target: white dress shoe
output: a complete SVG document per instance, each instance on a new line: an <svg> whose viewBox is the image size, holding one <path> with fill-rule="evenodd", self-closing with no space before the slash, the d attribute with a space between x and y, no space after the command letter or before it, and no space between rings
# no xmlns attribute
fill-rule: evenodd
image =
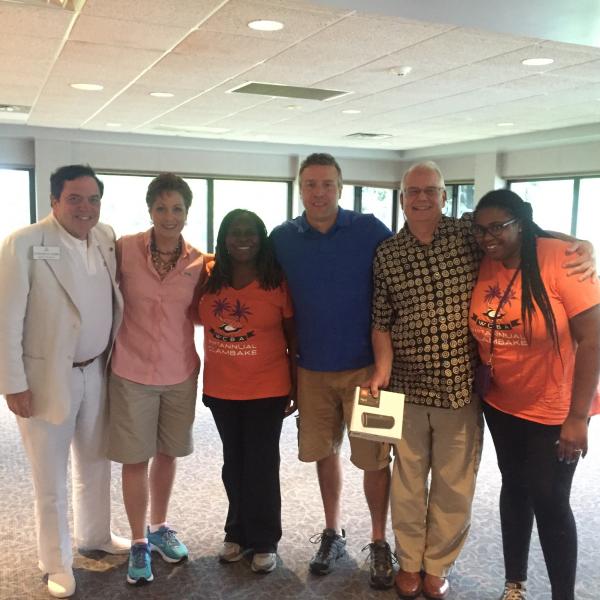
<svg viewBox="0 0 600 600"><path fill-rule="evenodd" d="M131 543L130 539L111 533L111 539L103 543L94 545L89 547L88 546L79 548L80 551L102 551L111 554L128 554L131 548Z"/></svg>
<svg viewBox="0 0 600 600"><path fill-rule="evenodd" d="M72 596L75 592L76 584L72 569L68 569L67 571L52 573L48 574L48 591L50 595L56 598L66 598Z"/></svg>

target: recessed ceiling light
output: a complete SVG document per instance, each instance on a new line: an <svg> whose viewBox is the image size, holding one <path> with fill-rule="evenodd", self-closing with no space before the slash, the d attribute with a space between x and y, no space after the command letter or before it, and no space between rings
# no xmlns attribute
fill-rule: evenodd
<svg viewBox="0 0 600 600"><path fill-rule="evenodd" d="M301 110L302 108L302 106L298 105L288 105L286 108L289 110Z"/></svg>
<svg viewBox="0 0 600 600"><path fill-rule="evenodd" d="M501 122L496 124L498 125L496 126L501 127L510 127L514 126L514 123L512 122Z"/></svg>
<svg viewBox="0 0 600 600"><path fill-rule="evenodd" d="M248 23L247 26L251 29L259 31L277 31L283 29L284 25L281 21L269 20L261 19L259 20L255 20Z"/></svg>
<svg viewBox="0 0 600 600"><path fill-rule="evenodd" d="M122 125L121 123L113 122L107 122L106 125L107 127L118 128L116 127L121 127Z"/></svg>
<svg viewBox="0 0 600 600"><path fill-rule="evenodd" d="M103 85L91 83L71 83L69 87L82 91L100 91L104 89Z"/></svg>
<svg viewBox="0 0 600 600"><path fill-rule="evenodd" d="M528 59L522 60L522 64L526 66L543 66L551 64L554 62L554 59L548 58L530 58Z"/></svg>
<svg viewBox="0 0 600 600"><path fill-rule="evenodd" d="M356 109L345 109L341 111L342 113L348 115L359 114L363 111Z"/></svg>
<svg viewBox="0 0 600 600"><path fill-rule="evenodd" d="M150 92L149 95L156 98L169 98L174 97L174 94L169 92Z"/></svg>

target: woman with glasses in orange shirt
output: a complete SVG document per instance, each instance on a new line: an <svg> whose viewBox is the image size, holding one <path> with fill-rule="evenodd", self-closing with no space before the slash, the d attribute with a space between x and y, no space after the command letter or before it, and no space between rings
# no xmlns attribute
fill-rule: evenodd
<svg viewBox="0 0 600 600"><path fill-rule="evenodd" d="M590 408L596 396L600 367L600 286L596 277L582 281L568 276L564 266L566 242L550 238L533 222L531 206L509 189L488 192L480 201L474 213L473 233L485 254L471 301L470 328L478 344L482 364L479 368L478 387L483 399L484 414L494 442L502 478L500 510L506 577L503 600L523 600L526 596L527 562L534 515L551 583L553 600L574 600L577 550L577 534L569 499L572 479L578 462L587 452L587 433Z"/></svg>

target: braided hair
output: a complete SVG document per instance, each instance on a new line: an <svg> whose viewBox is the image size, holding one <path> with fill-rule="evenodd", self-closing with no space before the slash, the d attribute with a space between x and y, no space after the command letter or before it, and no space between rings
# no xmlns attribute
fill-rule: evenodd
<svg viewBox="0 0 600 600"><path fill-rule="evenodd" d="M509 189L501 189L488 192L480 200L474 212L474 217L480 211L486 208L499 208L519 220L521 227L520 265L522 282L521 307L521 316L525 331L525 336L529 344L531 343L532 317L536 310L536 304L543 316L547 333L553 341L554 348L559 354L557 325L547 292L541 276L537 255L537 237L543 237L547 238L552 236L538 226L533 220L531 205L527 202L523 201L519 195Z"/></svg>
<svg viewBox="0 0 600 600"><path fill-rule="evenodd" d="M232 283L233 269L231 259L227 250L225 240L233 221L242 216L250 219L255 225L259 238L259 249L256 259L259 286L265 290L275 289L280 286L283 280L283 272L277 260L264 223L255 213L244 209L234 209L224 217L218 231L215 255L215 263L206 284L206 291L213 293L219 292L223 287L230 287Z"/></svg>

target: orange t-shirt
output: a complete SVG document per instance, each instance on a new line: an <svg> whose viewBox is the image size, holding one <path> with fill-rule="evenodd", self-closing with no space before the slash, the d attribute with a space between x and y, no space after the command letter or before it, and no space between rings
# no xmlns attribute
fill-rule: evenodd
<svg viewBox="0 0 600 600"><path fill-rule="evenodd" d="M502 307L496 322L493 359L493 383L484 400L499 410L521 418L549 425L561 425L565 419L570 407L575 355L575 343L569 331L569 319L600 303L600 286L597 279L580 282L576 277L568 277L564 267L566 243L555 239L540 238L537 242L537 252L541 275L555 316L561 356L554 349L552 340L547 333L543 317L537 307L532 320L531 345L528 345L521 317L521 273L517 275L508 297ZM478 280L472 295L470 314L470 329L478 343L480 357L486 364L489 358L491 330L494 314L514 273L514 269L506 269L501 262L484 257L480 269Z"/></svg>
<svg viewBox="0 0 600 600"><path fill-rule="evenodd" d="M207 293L201 298L199 306L200 321L204 328L204 367L203 392L212 397L231 400L247 400L283 396L290 393L290 376L286 342L282 324L282 320L293 316L292 304L286 284L272 290L262 290L256 280L239 290L228 287L221 289L219 293Z"/></svg>

